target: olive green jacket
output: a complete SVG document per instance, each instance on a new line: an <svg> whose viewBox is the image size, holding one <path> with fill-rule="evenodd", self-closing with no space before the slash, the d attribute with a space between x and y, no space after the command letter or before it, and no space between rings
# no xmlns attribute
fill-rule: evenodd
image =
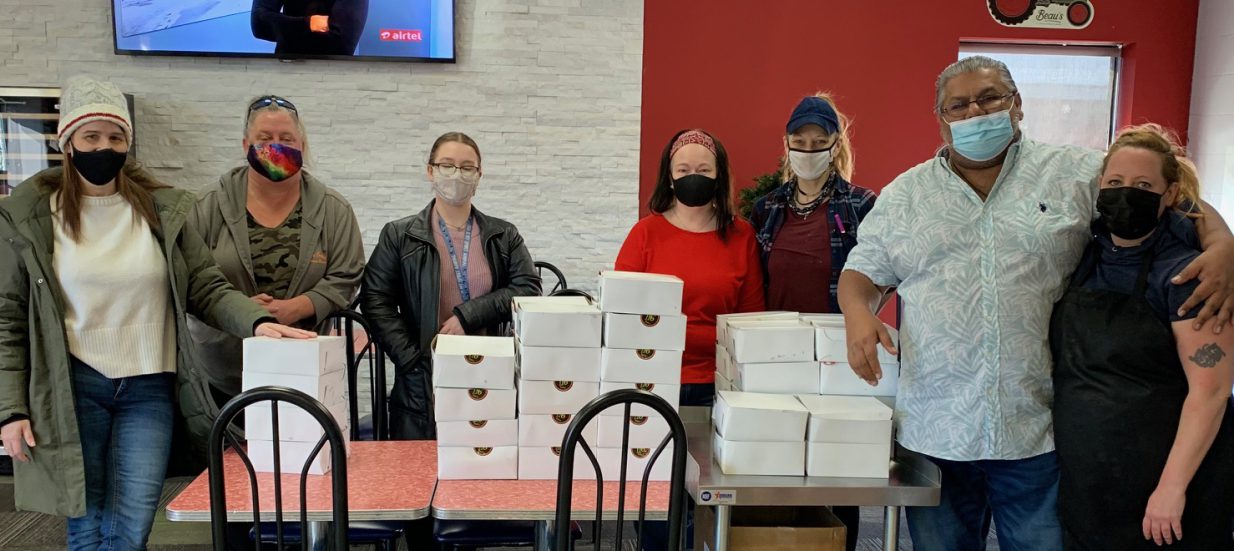
<svg viewBox="0 0 1234 551"><path fill-rule="evenodd" d="M301 198L302 223L298 259L287 295L273 297L282 301L302 295L309 297L316 314L296 325L303 329L313 329L319 321L335 311L346 309L354 297L364 270L364 253L359 226L351 206L341 195L305 171L302 175ZM248 166L226 172L216 185L204 188L194 209L189 212L187 223L201 235L223 274L237 289L249 296L258 294L250 248L247 204ZM196 347L195 355L213 386L227 395L237 395L241 389L242 344L235 337L220 332L190 316L189 329Z"/></svg>
<svg viewBox="0 0 1234 551"><path fill-rule="evenodd" d="M65 304L53 263L53 222L49 198L63 176L60 167L45 170L22 183L10 197L0 199L0 423L16 415L29 417L36 442L30 463L15 462L16 508L73 518L86 513L84 471L65 326ZM179 413L173 460L186 456L204 462L207 435L218 410L208 397L205 379L191 360L186 314L191 313L236 335L251 335L256 324L268 317L265 311L227 283L198 234L184 224L196 198L189 192L165 187L152 193L160 225L153 230L166 258L170 292L173 298L177 339L177 396ZM137 180L150 180L148 174L128 166L125 173Z"/></svg>

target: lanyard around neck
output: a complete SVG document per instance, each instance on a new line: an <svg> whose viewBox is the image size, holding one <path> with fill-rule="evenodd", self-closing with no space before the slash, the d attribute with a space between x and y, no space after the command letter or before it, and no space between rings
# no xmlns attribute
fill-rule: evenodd
<svg viewBox="0 0 1234 551"><path fill-rule="evenodd" d="M439 227L445 242L462 300L467 303L471 297L467 271L469 259L469 255L473 234L473 222L474 216L469 216L466 223L461 261L457 256L452 238L442 217L438 216Z"/></svg>

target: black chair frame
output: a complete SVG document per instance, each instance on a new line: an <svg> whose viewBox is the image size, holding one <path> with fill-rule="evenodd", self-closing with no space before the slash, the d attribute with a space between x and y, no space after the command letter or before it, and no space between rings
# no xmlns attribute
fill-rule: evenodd
<svg viewBox="0 0 1234 551"><path fill-rule="evenodd" d="M373 427L373 436L375 440L388 440L388 423L386 369L386 360L381 348L376 341L372 331L363 315L353 310L338 310L321 320L317 327L317 333L325 335L332 330L345 337L347 343L346 354L349 398L350 430L350 438L354 441L363 440L360 433L359 396L359 369L367 355L371 395L371 411ZM364 330L366 341L358 354L355 348L355 328L357 324Z"/></svg>
<svg viewBox="0 0 1234 551"><path fill-rule="evenodd" d="M537 275L543 276L543 271L548 269L558 281L546 295L551 296L554 292L568 288L568 283L562 271L554 265L548 262L542 261L535 261L533 264L537 271Z"/></svg>
<svg viewBox="0 0 1234 551"><path fill-rule="evenodd" d="M619 473L619 480L616 533L617 548L621 548L625 516L629 439L631 408L632 404L642 404L652 408L664 418L669 426L669 432L650 456L647 465L642 474L636 536L638 549L642 549L648 484L651 471L669 443L673 443L668 516L668 550L680 551L684 546L683 530L685 507L685 493L684 486L687 446L684 424L675 410L663 399L649 392L632 389L623 389L604 394L594 399L582 408L570 423L563 438L559 463L554 544L555 551L570 551L572 542L568 531L560 529L570 525L572 506L574 463L576 448L581 447L591 462L597 476L597 505L593 539L596 551L600 549L604 504L604 474L592 449L583 437L583 430L592 419L611 406L623 405L622 456Z"/></svg>
<svg viewBox="0 0 1234 551"><path fill-rule="evenodd" d="M345 442L340 428L327 409L318 401L300 391L285 387L267 386L245 391L225 404L211 430L208 447L208 472L212 536L214 551L226 551L227 519L225 480L223 469L223 453L226 444L230 444L244 464L248 474L252 497L254 532L260 532L261 510L256 472L245 450L226 427L248 406L260 402L270 402L273 428L273 473L276 543L279 549L284 549L283 525L283 511L278 404L284 402L294 405L307 412L324 428L324 432L306 461L300 473L300 528L302 534L308 534L306 485L309 467L328 441L331 446L333 520L329 542L335 551L345 551L348 547L347 529L348 523L347 487ZM301 548L306 548L306 538L301 538Z"/></svg>

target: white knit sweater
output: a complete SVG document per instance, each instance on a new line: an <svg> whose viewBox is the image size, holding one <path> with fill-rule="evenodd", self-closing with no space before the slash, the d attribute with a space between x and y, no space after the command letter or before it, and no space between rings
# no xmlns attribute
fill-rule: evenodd
<svg viewBox="0 0 1234 551"><path fill-rule="evenodd" d="M117 378L176 371L175 329L166 262L159 243L148 224L120 194L104 197L82 196L81 242L73 241L57 215L54 224L54 267L65 296L66 306L65 323L70 353L108 378ZM52 195L52 211L56 212L57 197Z"/></svg>

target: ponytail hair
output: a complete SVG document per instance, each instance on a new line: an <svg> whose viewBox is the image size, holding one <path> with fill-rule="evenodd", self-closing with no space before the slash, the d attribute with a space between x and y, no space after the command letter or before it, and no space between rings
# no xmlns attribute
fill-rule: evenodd
<svg viewBox="0 0 1234 551"><path fill-rule="evenodd" d="M837 138L833 148L832 162L835 171L845 180L851 182L854 168L855 156L848 130L851 120L837 108L834 100L829 92L819 91L813 95L828 104L836 113L838 120ZM781 180L786 182L796 178L787 155L781 158Z"/></svg>
<svg viewBox="0 0 1234 551"><path fill-rule="evenodd" d="M1102 167L1104 173L1110 157L1114 152L1125 147L1133 147L1150 151L1159 154L1162 160L1162 175L1168 183L1179 183L1179 192L1173 204L1169 206L1180 212L1197 217L1202 215L1202 207L1198 175L1195 165L1188 157L1175 132L1155 123L1148 123L1140 125L1127 127L1119 131L1114 141L1108 149Z"/></svg>

